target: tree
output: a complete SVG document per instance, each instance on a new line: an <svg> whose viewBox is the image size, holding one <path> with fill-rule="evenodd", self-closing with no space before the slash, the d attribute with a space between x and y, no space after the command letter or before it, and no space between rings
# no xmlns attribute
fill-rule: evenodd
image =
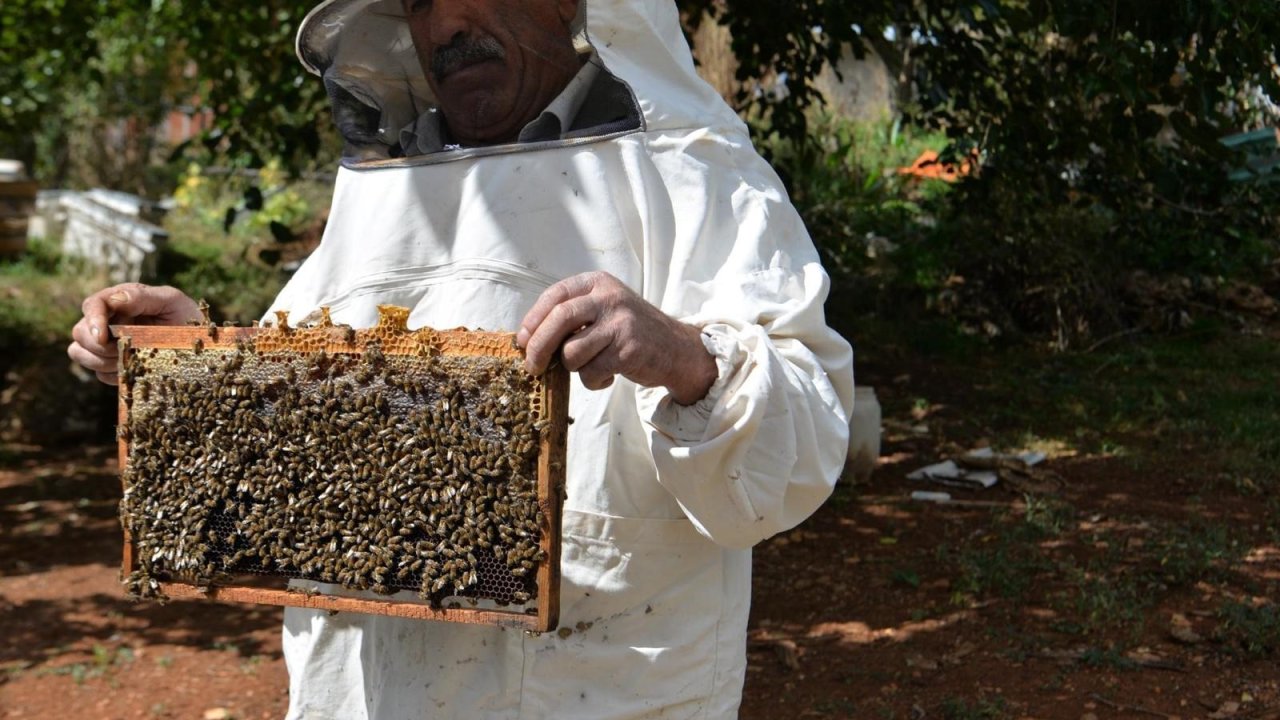
<svg viewBox="0 0 1280 720"><path fill-rule="evenodd" d="M743 90L737 102L758 135L814 144L807 120L818 98L808 81L845 51L873 48L909 61L897 63L916 94L907 114L918 124L947 131L953 157L976 152L982 169L948 197L950 208L930 240L942 271L962 274L1007 306L1027 305L1010 324L1043 326L1073 303L1093 317L1117 281L1102 275L1129 268L1230 272L1275 254L1272 211L1280 185L1233 185L1223 182L1225 168L1241 161L1217 141L1223 135L1268 121L1268 98L1280 98L1275 39L1280 37L1280 16L1271 0L1191 0L1171 5L1127 0L677 0L684 17L694 24L706 16L729 27ZM0 153L30 160L55 177L72 138L95 112L105 121L130 116L151 124L161 110L194 96L217 118L204 145L253 166L275 156L292 170L331 160L339 145L322 141L331 124L321 83L307 76L293 56L293 35L307 8L290 0L243 2L3 0L0 17ZM1091 239L1060 252L1085 227ZM25 28L41 28L39 46L30 45ZM1068 289L1034 295L1031 290L1065 283ZM782 92L759 92L766 80L781 84Z"/></svg>
<svg viewBox="0 0 1280 720"><path fill-rule="evenodd" d="M148 3L106 0L91 3L66 0L6 0L0 4L0 155L22 158L50 182L67 180L67 150L95 128L125 124L138 128L137 139L152 137L147 131L175 106L191 104L213 111L214 127L205 139L207 147L216 148L251 166L273 157L284 158L291 167L304 167L322 154L320 140L330 125L324 91L302 68L293 55L293 36L307 6L282 0L263 0L253 3L203 3L164 0ZM134 151L152 162L149 146ZM113 149L102 145L99 153Z"/></svg>
<svg viewBox="0 0 1280 720"><path fill-rule="evenodd" d="M947 3L931 0L846 2L842 0L687 0L680 5L695 19L704 11L731 28L742 79L773 74L785 78L786 94L742 92L740 108L762 121L756 128L802 142L823 142L807 133L806 112L816 99L805 80L848 45L858 52L869 45L910 57L917 97L908 114L918 123L947 131L952 159L978 153L982 170L953 191L927 253L937 273L965 278L965 292L981 296L981 304L1006 308L1005 327L1088 334L1091 328L1120 323L1118 294L1125 272L1139 268L1160 272L1235 273L1277 256L1274 209L1280 185L1225 183L1226 170L1243 162L1219 142L1220 136L1276 121L1268 98L1280 98L1276 51L1280 19L1273 0L1193 0L1177 4L1106 0L984 0Z"/></svg>

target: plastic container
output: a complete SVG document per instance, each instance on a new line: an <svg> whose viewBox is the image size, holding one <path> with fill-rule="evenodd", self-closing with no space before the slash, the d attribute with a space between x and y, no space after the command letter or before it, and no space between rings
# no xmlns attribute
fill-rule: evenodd
<svg viewBox="0 0 1280 720"><path fill-rule="evenodd" d="M848 453L842 480L853 483L859 483L868 481L876 466L880 454L882 410L874 389L870 387L856 387L853 408L849 421L850 427Z"/></svg>

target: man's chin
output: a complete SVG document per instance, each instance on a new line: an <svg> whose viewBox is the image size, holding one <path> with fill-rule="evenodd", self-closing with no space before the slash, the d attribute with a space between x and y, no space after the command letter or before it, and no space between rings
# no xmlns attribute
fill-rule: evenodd
<svg viewBox="0 0 1280 720"><path fill-rule="evenodd" d="M465 145L488 145L506 142L514 142L519 131L518 127L508 127L511 123L504 123L499 120L508 116L490 95L483 98L472 97L444 112L445 119L451 134L455 140Z"/></svg>

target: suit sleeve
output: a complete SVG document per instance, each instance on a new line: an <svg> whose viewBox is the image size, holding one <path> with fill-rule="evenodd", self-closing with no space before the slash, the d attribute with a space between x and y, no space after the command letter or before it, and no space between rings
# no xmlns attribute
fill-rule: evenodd
<svg viewBox="0 0 1280 720"><path fill-rule="evenodd" d="M638 389L638 407L645 422L659 482L671 493L700 532L724 547L743 548L800 524L828 498L844 463L853 393L852 347L827 325L823 307L830 285L797 213L779 192L762 192L737 189L720 217L708 215L697 237L676 245L660 304L671 315L702 329L704 344L717 360L719 376L705 398L690 407L676 404L663 389ZM718 229L733 228L726 239L716 241Z"/></svg>

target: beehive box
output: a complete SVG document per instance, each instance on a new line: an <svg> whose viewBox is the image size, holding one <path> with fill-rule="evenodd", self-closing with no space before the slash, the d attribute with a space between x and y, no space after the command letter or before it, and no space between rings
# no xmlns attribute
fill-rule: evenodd
<svg viewBox="0 0 1280 720"><path fill-rule="evenodd" d="M26 250L29 221L35 209L38 187L34 181L24 180L13 177L0 176L0 258L10 258L19 256Z"/></svg>
<svg viewBox="0 0 1280 720"><path fill-rule="evenodd" d="M407 309L383 307L377 327L360 331L325 320L312 327L290 328L281 321L271 328L113 326L120 348L119 452L124 494L120 510L125 536L123 575L127 590L136 597L199 598L394 615L422 619L506 625L541 631L555 628L558 611L560 512L563 491L568 375L558 363L537 379L523 370L523 356L510 334L406 329Z"/></svg>

